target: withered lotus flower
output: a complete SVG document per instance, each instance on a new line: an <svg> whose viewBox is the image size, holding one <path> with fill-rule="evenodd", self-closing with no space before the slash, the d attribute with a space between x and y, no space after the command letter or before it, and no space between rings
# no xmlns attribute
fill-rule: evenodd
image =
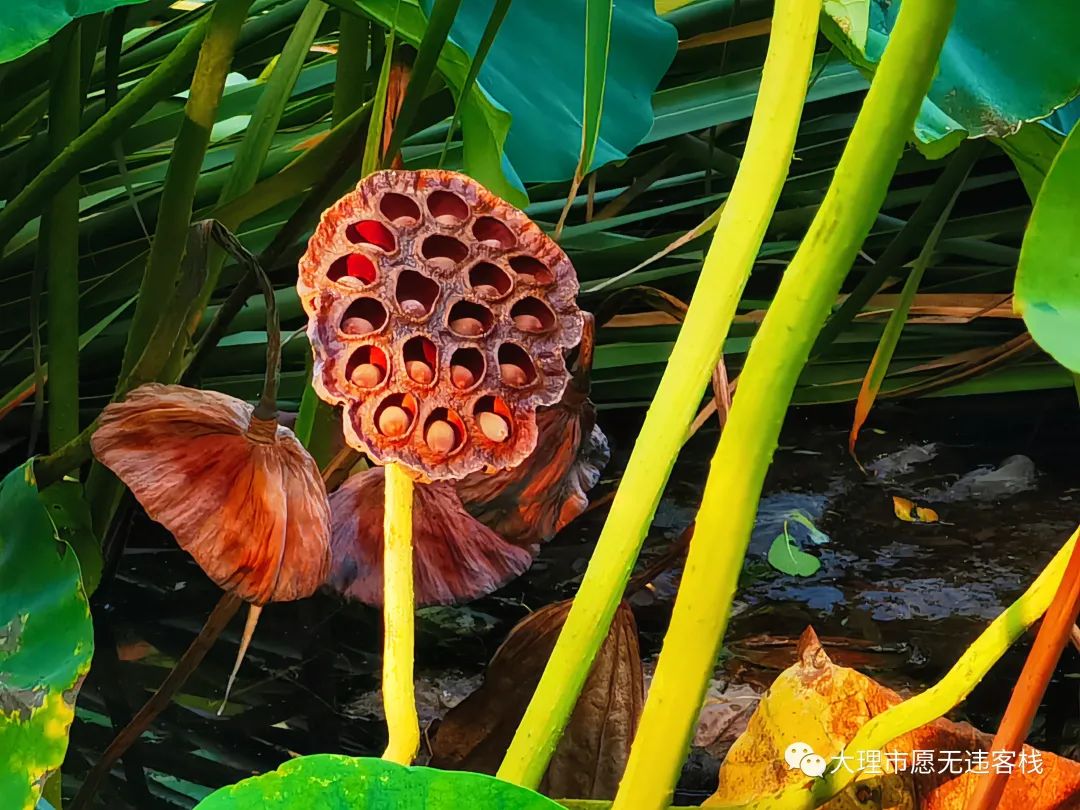
<svg viewBox="0 0 1080 810"><path fill-rule="evenodd" d="M125 400L106 406L92 440L94 455L127 485L149 516L171 532L181 547L190 553L213 581L227 591L254 605L298 599L312 594L325 580L329 567L329 505L317 465L290 430L270 418L260 418L250 404L220 393L153 383L134 389Z"/></svg>
<svg viewBox="0 0 1080 810"><path fill-rule="evenodd" d="M493 591L528 568L532 560L532 553L508 543L465 511L452 484L446 481L415 488L413 510L414 582L416 603L420 605L451 604L472 600ZM331 541L334 562L327 584L344 595L374 606L381 606L383 599L383 546L384 470L375 468L349 478L330 498L333 520Z"/></svg>
<svg viewBox="0 0 1080 810"><path fill-rule="evenodd" d="M537 409L538 446L521 464L512 469L470 474L458 483L457 490L463 504L473 516L514 544L525 546L547 542L564 526L583 512L589 504L587 494L597 483L610 457L607 439L595 422L595 409L588 397L593 335L591 318L587 318L575 374L559 404Z"/></svg>
<svg viewBox="0 0 1080 810"><path fill-rule="evenodd" d="M580 341L583 319L575 303L578 285L573 267L563 251L526 216L466 176L442 170L392 171L375 172L325 212L300 263L298 290L309 319L308 335L314 351L313 387L325 401L342 405L345 440L381 463L398 462L431 480L456 479L481 469L511 469L532 453L537 441L536 408L559 402L570 379L563 353Z"/></svg>

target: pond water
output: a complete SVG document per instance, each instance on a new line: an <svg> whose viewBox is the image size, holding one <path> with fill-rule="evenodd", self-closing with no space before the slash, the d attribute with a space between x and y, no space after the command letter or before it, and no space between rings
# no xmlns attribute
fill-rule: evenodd
<svg viewBox="0 0 1080 810"><path fill-rule="evenodd" d="M858 668L899 691L916 690L938 679L992 618L1022 592L1074 529L1080 512L1080 427L1070 391L993 397L885 403L875 410L858 447L869 473L861 472L845 451L851 407L796 409L789 418L771 469L734 613L710 696L751 709L756 694L793 660L795 640L812 625L836 662ZM215 716L242 627L239 617L144 741L131 750L100 791L96 806L111 808L189 807L213 788L274 767L289 756L323 751L378 755L385 741L378 703L379 616L369 609L322 595L300 603L269 606L263 616L225 717ZM99 651L81 694L64 775L64 795L71 795L114 732L154 689L199 629L220 594L158 526L138 516L126 527L127 545L113 582L95 596ZM484 665L515 622L537 607L573 594L607 509L602 504L575 522L544 548L531 571L499 592L466 607L425 610L418 625L418 692L423 721L434 720L477 685ZM718 434L710 424L688 443L663 499L643 554L645 561L657 558L692 521ZM1049 690L1029 741L1048 750L1080 756L1080 655L1069 648ZM1030 643L1031 633L1005 657L954 716L993 731ZM677 799L696 804L714 788L717 758L740 728L735 711L702 723L709 743L694 751ZM657 576L632 598L647 670L659 650L678 578L677 568ZM805 578L778 573L764 557L786 522L796 543L821 560L820 571ZM616 452L595 497L613 488L641 415L607 410L599 416ZM894 494L939 511L941 522L923 525L901 522L892 511ZM820 545L790 516L800 512L828 537Z"/></svg>

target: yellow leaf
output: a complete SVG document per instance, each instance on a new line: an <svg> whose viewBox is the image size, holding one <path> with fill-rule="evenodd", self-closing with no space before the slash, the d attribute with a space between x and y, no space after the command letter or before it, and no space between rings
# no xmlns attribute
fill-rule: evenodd
<svg viewBox="0 0 1080 810"><path fill-rule="evenodd" d="M920 506L909 500L898 496L893 496L894 511L896 516L902 521L916 523L933 523L939 521L939 514L931 508Z"/></svg>

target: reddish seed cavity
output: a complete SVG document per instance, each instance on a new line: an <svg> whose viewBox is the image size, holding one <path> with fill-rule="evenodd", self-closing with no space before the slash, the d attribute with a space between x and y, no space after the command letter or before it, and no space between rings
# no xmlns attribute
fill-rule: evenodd
<svg viewBox="0 0 1080 810"><path fill-rule="evenodd" d="M450 324L451 330L460 335L471 337L479 336L483 334L484 328L481 321L472 317L463 317L452 320Z"/></svg>
<svg viewBox="0 0 1080 810"><path fill-rule="evenodd" d="M424 305L419 301L415 299L405 299L400 302L401 309L408 317L422 317L427 311Z"/></svg>
<svg viewBox="0 0 1080 810"><path fill-rule="evenodd" d="M370 333L374 330L374 326L370 321L365 318L357 316L351 316L343 320L341 327L342 331L351 335L362 335Z"/></svg>
<svg viewBox="0 0 1080 810"><path fill-rule="evenodd" d="M528 314L521 314L513 318L515 326L520 330L527 332L538 332L543 330L543 323L535 316Z"/></svg>
<svg viewBox="0 0 1080 810"><path fill-rule="evenodd" d="M408 428L411 420L408 413L402 407L390 405L386 407L381 413L378 418L378 427L381 433L389 437L397 437L403 435Z"/></svg>
<svg viewBox="0 0 1080 810"><path fill-rule="evenodd" d="M432 368L425 361L419 360L410 360L405 363L406 371L410 378L419 383L424 384L428 384L433 380L434 376Z"/></svg>
<svg viewBox="0 0 1080 810"><path fill-rule="evenodd" d="M429 425L425 435L425 440L427 444L434 452L444 454L450 452L455 446L457 442L457 435L452 425L444 420L436 420Z"/></svg>
<svg viewBox="0 0 1080 810"><path fill-rule="evenodd" d="M500 365L500 370L502 378L507 384L519 386L524 385L528 382L528 376L524 369L517 365L512 363L504 363Z"/></svg>
<svg viewBox="0 0 1080 810"><path fill-rule="evenodd" d="M486 297L496 297L499 293L497 288L491 285L485 284L481 284L474 287L474 290L480 295Z"/></svg>
<svg viewBox="0 0 1080 810"><path fill-rule="evenodd" d="M375 221L368 220L352 224L349 228L351 241L358 242L366 242L374 245L387 252L391 252L396 248L393 236L385 226Z"/></svg>
<svg viewBox="0 0 1080 810"><path fill-rule="evenodd" d="M451 367L451 381L456 387L463 390L469 388L474 385L476 381L476 377L470 369L464 366L456 365Z"/></svg>
<svg viewBox="0 0 1080 810"><path fill-rule="evenodd" d="M352 373L352 381L357 385L367 388L373 387L377 385L381 382L384 373L382 368L372 363L364 363L356 366Z"/></svg>
<svg viewBox="0 0 1080 810"><path fill-rule="evenodd" d="M477 420L481 430L490 440L501 443L507 439L509 435L509 426L506 420L498 414L491 412L481 412L478 417Z"/></svg>
<svg viewBox="0 0 1080 810"><path fill-rule="evenodd" d="M458 217L452 214L442 214L435 217L437 223L444 226L451 226L455 225L460 221Z"/></svg>
<svg viewBox="0 0 1080 810"><path fill-rule="evenodd" d="M376 272L374 264L369 258L361 254L354 253L347 256L346 261L346 272L348 276L358 279L365 284L369 284L374 282L376 277Z"/></svg>
<svg viewBox="0 0 1080 810"><path fill-rule="evenodd" d="M493 248L500 248L503 244L497 239L486 239L481 242L482 245Z"/></svg>

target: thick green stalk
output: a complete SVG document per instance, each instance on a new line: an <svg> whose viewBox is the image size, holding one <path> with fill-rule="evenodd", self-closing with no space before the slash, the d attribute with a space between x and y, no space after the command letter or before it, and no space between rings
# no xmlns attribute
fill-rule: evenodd
<svg viewBox="0 0 1080 810"><path fill-rule="evenodd" d="M366 98L370 38L373 33L373 25L367 18L341 11L339 15L339 37L332 114L333 125L338 124L361 106Z"/></svg>
<svg viewBox="0 0 1080 810"><path fill-rule="evenodd" d="M79 434L79 398L78 239L80 187L76 175L54 194L44 217L43 231L48 234L47 244L37 254L44 257L47 273L48 297L48 400L47 423L50 450L55 450ZM75 21L56 35L50 44L52 67L50 86L48 143L52 155L59 155L79 134L82 103L81 25Z"/></svg>
<svg viewBox="0 0 1080 810"><path fill-rule="evenodd" d="M810 74L820 3L801 0L779 0L761 86L742 164L718 224L693 297L668 364L642 428L580 588L551 657L499 771L500 778L534 788L539 783L582 688L596 654L606 636L665 485L707 385L721 355L723 344L787 174Z"/></svg>
<svg viewBox="0 0 1080 810"><path fill-rule="evenodd" d="M955 6L955 0L906 0L823 203L787 271L751 346L728 421L714 456L670 624L625 773L612 809L667 807L681 769L724 631L767 471L794 388L825 317L879 209L922 100L930 84Z"/></svg>
<svg viewBox="0 0 1080 810"><path fill-rule="evenodd" d="M200 52L179 132L175 141L162 192L157 223L128 338L120 376L125 375L139 357L168 299L168 293L175 284L191 218L195 191L237 39L252 0L219 0L214 5L207 33Z"/></svg>
<svg viewBox="0 0 1080 810"><path fill-rule="evenodd" d="M171 54L116 105L73 141L58 155L17 195L0 212L0 251L27 222L39 213L48 200L81 170L102 160L102 155L108 152L109 145L156 104L182 87L183 80L207 29L208 18L195 24Z"/></svg>

